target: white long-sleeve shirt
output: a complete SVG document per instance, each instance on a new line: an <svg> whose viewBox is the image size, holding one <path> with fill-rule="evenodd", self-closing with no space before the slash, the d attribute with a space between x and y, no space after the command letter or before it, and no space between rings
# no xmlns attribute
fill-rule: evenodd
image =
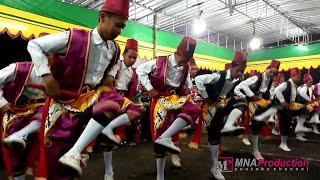
<svg viewBox="0 0 320 180"><path fill-rule="evenodd" d="M274 93L275 88L273 84L270 89L270 99L274 99L275 95L275 91Z"/></svg>
<svg viewBox="0 0 320 180"><path fill-rule="evenodd" d="M66 31L60 33L48 35L29 41L27 48L35 65L36 75L40 76L51 73L47 57L46 57L45 53L52 53L64 55L66 54L70 31ZM100 83L101 79L103 78L105 69L106 69L115 53L116 46L113 41L109 41L105 42L98 33L97 28L95 28L92 32L90 47L87 70L85 78L85 84L93 85L94 86Z"/></svg>
<svg viewBox="0 0 320 180"><path fill-rule="evenodd" d="M286 90L287 86L287 82L284 82L282 83L276 87L274 91L275 95L280 102L280 103L284 103L285 101L285 99L282 93ZM288 80L291 84L291 102L294 102L296 98L297 92L297 85L293 82L291 78Z"/></svg>
<svg viewBox="0 0 320 180"><path fill-rule="evenodd" d="M237 85L235 89L235 94L240 97L243 98L248 97L252 97L255 95L250 88L250 87L258 81L259 77L256 75L257 76L253 76L249 78L248 78ZM266 73L263 73L262 76L261 86L258 88L261 88L257 91L264 93L268 90L268 86L271 80L271 78L268 78L266 75ZM242 92L242 91L245 93L244 95Z"/></svg>
<svg viewBox="0 0 320 180"><path fill-rule="evenodd" d="M133 72L134 74L132 67L128 67L125 65L123 56L121 56L120 59L120 61L116 64L114 69L108 74L111 75L114 77L116 77L116 84L115 86L117 90L126 91L128 90L128 86L131 81L133 77Z"/></svg>
<svg viewBox="0 0 320 180"><path fill-rule="evenodd" d="M206 90L205 85L210 83L214 83L218 82L221 76L219 73L214 73L210 74L206 74L195 77L195 82L198 89L199 94L204 98L208 98L208 95ZM227 95L232 89L234 85L240 79L232 79L230 70L227 70L226 78L224 86L220 94L221 97L225 98Z"/></svg>
<svg viewBox="0 0 320 180"><path fill-rule="evenodd" d="M313 87L309 87L305 84L303 85L298 88L298 92L300 96L304 97L303 98L309 102L313 101L312 100L313 95L312 88ZM308 94L307 92L309 92L309 96Z"/></svg>
<svg viewBox="0 0 320 180"><path fill-rule="evenodd" d="M0 108L1 108L6 104L9 102L3 97L3 88L5 84L13 81L15 74L16 64L14 63L0 70ZM31 71L27 84L28 83L43 84L42 78L36 75L36 73L34 67ZM41 91L37 91L38 94Z"/></svg>
<svg viewBox="0 0 320 180"><path fill-rule="evenodd" d="M312 86L313 94L313 98L318 98L320 95L320 83L318 83L313 85Z"/></svg>
<svg viewBox="0 0 320 180"><path fill-rule="evenodd" d="M177 65L174 55L170 55L168 59L168 65L165 78L166 84L172 87L177 88L180 86L181 82L181 77L183 74L183 67ZM152 60L138 66L136 70L136 72L142 85L146 88L147 91L154 89L149 78L149 73L153 72L156 68L156 60ZM185 83L185 87L191 89L192 85L189 72Z"/></svg>

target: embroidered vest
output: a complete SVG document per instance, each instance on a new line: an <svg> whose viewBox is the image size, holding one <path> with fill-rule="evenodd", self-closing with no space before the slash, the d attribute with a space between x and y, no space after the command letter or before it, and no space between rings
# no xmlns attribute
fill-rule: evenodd
<svg viewBox="0 0 320 180"><path fill-rule="evenodd" d="M67 52L65 56L55 56L51 64L50 68L53 76L59 83L61 89L69 91L80 94L84 83L88 64L89 53L91 41L91 37L92 31L83 30L79 29L70 29L70 35L68 45ZM105 71L105 75L111 68L116 62L119 57L120 53L117 43L116 43L116 52L113 58ZM64 100L70 99L69 97L60 97Z"/></svg>
<svg viewBox="0 0 320 180"><path fill-rule="evenodd" d="M166 78L166 74L168 63L168 57L164 56L159 56L157 59L156 69L153 74L150 75L150 78L152 86L158 91L164 93L169 93L171 89L170 88L166 83L165 78ZM176 89L176 93L179 95L185 95L185 90L184 86L188 75L189 70L189 66L187 63L183 68L182 74L180 82L180 86Z"/></svg>
<svg viewBox="0 0 320 180"><path fill-rule="evenodd" d="M16 68L14 78L11 82L5 84L3 90L3 97L9 102L14 105L17 105L18 100L22 93L29 78L30 74L32 70L33 64L32 62L20 62L16 63Z"/></svg>

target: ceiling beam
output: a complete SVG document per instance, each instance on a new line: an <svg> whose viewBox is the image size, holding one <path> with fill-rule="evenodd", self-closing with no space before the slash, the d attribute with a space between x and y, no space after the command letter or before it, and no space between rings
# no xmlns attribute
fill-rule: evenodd
<svg viewBox="0 0 320 180"><path fill-rule="evenodd" d="M273 28L271 27L270 27L267 25L263 23L263 24L259 22L258 20L257 22L257 19L252 17L245 13L239 10L234 7L234 11L236 11L241 14L245 16L251 20L253 20L251 21L259 24L262 24L264 26L268 28ZM226 1L221 0L217 0L226 5L228 5L228 4L224 2Z"/></svg>
<svg viewBox="0 0 320 180"><path fill-rule="evenodd" d="M155 9L154 12L147 14L143 17L137 19L136 21L138 21L142 19L147 16L151 15L155 12L161 12L165 9L182 1L184 0L176 0L174 1L170 1L172 2L168 3L161 7Z"/></svg>
<svg viewBox="0 0 320 180"><path fill-rule="evenodd" d="M272 8L277 12L287 19L290 22L299 28L307 33L310 33L308 29L301 25L292 18L285 13L278 7L273 5L267 0L261 0L264 2Z"/></svg>

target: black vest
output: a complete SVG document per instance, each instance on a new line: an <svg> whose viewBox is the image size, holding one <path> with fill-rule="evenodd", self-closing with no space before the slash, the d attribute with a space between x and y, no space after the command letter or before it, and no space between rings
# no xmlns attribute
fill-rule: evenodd
<svg viewBox="0 0 320 180"><path fill-rule="evenodd" d="M252 85L249 87L254 94L259 95L260 92L258 91L261 89L262 83L263 75L259 74L258 76L258 80ZM269 84L268 84L266 92L262 94L262 98L266 99L270 99L270 91L272 84L273 80L274 79L270 78Z"/></svg>
<svg viewBox="0 0 320 180"><path fill-rule="evenodd" d="M307 104L309 102L297 92L296 102L304 104ZM309 86L307 90L307 94L310 98L309 88Z"/></svg>
<svg viewBox="0 0 320 180"><path fill-rule="evenodd" d="M213 82L208 84L205 84L206 91L208 95L208 97L209 99L214 101L218 100L218 99L223 88L225 83L226 77L227 72L225 71L224 71L220 73L220 77L218 81L214 83Z"/></svg>
<svg viewBox="0 0 320 180"><path fill-rule="evenodd" d="M287 88L283 93L283 97L284 95L285 100L287 103L291 103L291 96L292 86L290 82L289 81L285 82L287 83ZM295 101L299 103L306 104L308 101L303 98L298 92L296 92L296 96Z"/></svg>
<svg viewBox="0 0 320 180"><path fill-rule="evenodd" d="M285 82L287 83L287 88L283 91L283 95L286 102L289 103L291 102L291 96L292 86L290 82L289 81Z"/></svg>
<svg viewBox="0 0 320 180"><path fill-rule="evenodd" d="M244 79L244 77L241 77L235 84L234 82L232 89L228 92L227 97L229 97L234 96L235 92L234 94L235 87L241 83Z"/></svg>

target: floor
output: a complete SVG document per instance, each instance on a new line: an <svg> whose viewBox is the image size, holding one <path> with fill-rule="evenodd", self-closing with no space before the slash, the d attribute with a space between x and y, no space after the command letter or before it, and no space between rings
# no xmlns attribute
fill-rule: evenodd
<svg viewBox="0 0 320 180"><path fill-rule="evenodd" d="M237 180L252 180L256 179L260 180L269 179L294 180L309 179L307 180L319 179L320 175L320 135L310 134L306 134L309 141L305 142L298 141L293 137L289 139L288 143L293 152L282 152L278 147L280 141L280 137L272 137L268 139L260 139L261 144L260 149L266 160L274 160L279 158L284 159L294 159L298 158L310 161L308 169L301 170L291 169L283 170L264 169L263 171L260 169L243 168L242 171L238 166L237 171L228 166L226 170L233 170L233 172L224 172L226 179ZM152 148L151 144L147 142L138 145L119 149L114 152L113 161L114 166L115 180L150 180L155 179L156 173L155 161L153 157ZM204 136L201 143L199 150L191 150L186 146L190 138L182 139L180 145L182 149L181 158L183 167L179 170L172 167L170 155L167 159L166 163L165 176L166 180L203 180L212 179L210 172L210 160L209 147L206 143L206 136ZM237 158L250 158L252 161L252 156L250 152L250 146L245 146L238 137L224 137L220 157L233 157L235 162ZM104 169L102 153L97 153L92 155L91 159L88 166L83 175L80 179L85 180L98 180L103 179ZM0 170L0 179L7 179L4 170Z"/></svg>

